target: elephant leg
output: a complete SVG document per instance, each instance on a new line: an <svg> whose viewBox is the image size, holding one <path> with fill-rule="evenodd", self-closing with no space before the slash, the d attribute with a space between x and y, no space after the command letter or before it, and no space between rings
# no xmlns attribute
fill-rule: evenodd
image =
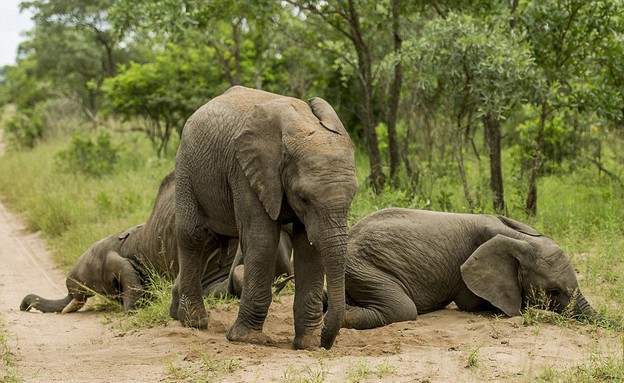
<svg viewBox="0 0 624 383"><path fill-rule="evenodd" d="M224 280L217 282L212 283L202 290L204 294L206 296L212 295L217 298L227 297L229 295L228 286L229 282L226 278Z"/></svg>
<svg viewBox="0 0 624 383"><path fill-rule="evenodd" d="M319 346L319 336L315 333L321 326L323 315L323 301L324 269L320 256L309 243L306 233L302 225L298 225L294 229L293 246L295 250L294 259L295 287L294 310L295 334L294 345L295 349L307 349Z"/></svg>
<svg viewBox="0 0 624 383"><path fill-rule="evenodd" d="M208 260L205 254L209 254L215 250L220 249L220 242L218 238L200 225L194 225L191 220L176 219L176 229L179 251L179 274L172 292L172 301L170 312L172 317L179 320L187 327L205 328L208 323L208 317L203 303L202 284L202 273Z"/></svg>
<svg viewBox="0 0 624 383"><path fill-rule="evenodd" d="M400 285L393 281L385 279L381 280L374 278L367 280L352 281L347 278L347 293L356 304L347 306L345 313L345 319L343 327L347 328L362 329L367 329L384 326L391 323L416 319L418 312L414 302L406 293Z"/></svg>
<svg viewBox="0 0 624 383"><path fill-rule="evenodd" d="M460 310L469 312L488 311L497 309L493 305L484 299L478 296L469 290L467 286L463 286L454 297L454 301Z"/></svg>
<svg viewBox="0 0 624 383"><path fill-rule="evenodd" d="M236 252L235 256L230 268L227 280L227 292L230 294L239 298L241 297L243 284L243 274L239 273L235 277L235 271L238 267L243 265L243 256L241 246L239 245Z"/></svg>
<svg viewBox="0 0 624 383"><path fill-rule="evenodd" d="M279 225L272 221L261 227L256 226L250 227L244 223L240 230L240 244L245 267L239 312L235 323L228 329L226 336L228 340L233 341L260 343L269 343L273 341L261 331L272 299L271 287L273 280L273 273L279 237Z"/></svg>
<svg viewBox="0 0 624 383"><path fill-rule="evenodd" d="M292 249L293 247L292 240L289 234L282 230L280 237L280 242L278 247L277 256L275 267L275 278L285 274L288 276L290 276L294 274L293 266L291 261Z"/></svg>
<svg viewBox="0 0 624 383"><path fill-rule="evenodd" d="M233 270L231 275L230 288L231 289L230 293L237 297L241 297L244 283L244 265L237 265Z"/></svg>

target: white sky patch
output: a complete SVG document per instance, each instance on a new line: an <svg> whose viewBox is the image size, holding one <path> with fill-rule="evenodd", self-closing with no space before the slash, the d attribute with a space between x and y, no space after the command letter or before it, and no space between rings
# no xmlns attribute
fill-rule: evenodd
<svg viewBox="0 0 624 383"><path fill-rule="evenodd" d="M14 65L17 53L17 48L20 42L26 39L22 36L22 32L33 29L34 24L31 19L31 14L28 10L20 13L19 6L21 0L0 0L0 67L7 65Z"/></svg>

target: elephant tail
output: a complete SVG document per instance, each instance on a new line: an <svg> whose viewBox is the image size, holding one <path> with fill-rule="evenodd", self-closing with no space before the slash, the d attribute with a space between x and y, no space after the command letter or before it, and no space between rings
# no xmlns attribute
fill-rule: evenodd
<svg viewBox="0 0 624 383"><path fill-rule="evenodd" d="M24 297L20 305L20 311L28 311L33 308L38 310L44 313L57 312L62 312L65 308L73 299L71 295L67 295L64 299L52 300L46 299L34 294L30 294Z"/></svg>

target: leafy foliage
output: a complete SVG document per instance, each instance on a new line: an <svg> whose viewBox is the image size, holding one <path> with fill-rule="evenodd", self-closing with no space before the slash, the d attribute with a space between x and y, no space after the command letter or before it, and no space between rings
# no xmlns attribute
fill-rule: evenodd
<svg viewBox="0 0 624 383"><path fill-rule="evenodd" d="M23 112L18 112L6 121L5 132L5 136L8 140L8 145L17 149L34 147L36 141L42 137L42 127L41 122L31 109L29 109Z"/></svg>
<svg viewBox="0 0 624 383"><path fill-rule="evenodd" d="M110 110L130 119L141 115L148 123L145 129L159 155L165 154L173 131L181 132L185 120L202 104L224 90L225 86L218 86L219 75L205 58L211 54L210 48L195 48L170 44L150 62L142 63L133 62L126 66L122 66L118 75L105 81L103 89L107 98Z"/></svg>
<svg viewBox="0 0 624 383"><path fill-rule="evenodd" d="M21 5L34 13L35 27L20 48L17 65L2 69L0 77L0 104L12 102L31 122L41 120L40 133L21 120L19 130L27 148L35 141L48 138L49 125L37 114L37 105L59 97L73 100L94 125L102 125L103 118L122 116L134 130L145 132L161 156L174 144L186 118L200 105L232 85L244 85L302 98L321 95L335 107L358 146L365 149L371 174L362 183L374 181L376 193L405 192L411 200L432 201L447 210L464 204L448 203L462 192L453 189L431 194L428 177L453 177L459 173L463 195L471 211L484 211L483 201L511 199L515 209L521 199L530 215L537 209L537 180L546 174L593 166L614 180L622 180L609 166L623 160L617 149L624 121L624 71L620 62L624 49L624 5L622 0L468 1L413 2L402 0L331 2L311 0L207 1L160 2L125 0L29 0ZM487 171L489 162L489 174L472 183L470 173ZM501 157L506 148L514 148L515 156ZM389 190L382 186L387 174L392 181Z"/></svg>
<svg viewBox="0 0 624 383"><path fill-rule="evenodd" d="M112 172L118 159L117 149L112 146L110 134L104 133L99 134L95 140L85 136L79 132L74 134L71 142L69 148L58 153L57 158L57 166L63 171L76 172L95 177L101 177Z"/></svg>

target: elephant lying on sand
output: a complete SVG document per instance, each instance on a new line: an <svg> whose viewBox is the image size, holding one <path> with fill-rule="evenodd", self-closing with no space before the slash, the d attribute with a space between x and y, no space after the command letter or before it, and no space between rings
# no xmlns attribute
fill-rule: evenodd
<svg viewBox="0 0 624 383"><path fill-rule="evenodd" d="M79 257L75 266L69 274L66 281L68 294L65 298L57 300L45 299L33 294L27 295L21 302L20 308L23 312L34 308L43 312L61 312L66 313L79 310L94 293L118 298L122 301L126 311L134 309L147 281L147 274L151 271L172 279L178 274L177 243L174 233L175 215L175 179L174 172L170 172L161 183L151 215L146 223L107 237L98 241ZM224 242L221 246L203 246L201 252L207 256L201 279L203 294L228 294L240 296L242 288L243 261L241 255L237 256L238 240L234 238ZM292 246L290 235L282 229L275 271L275 276L286 274L293 275L290 259Z"/></svg>
<svg viewBox="0 0 624 383"><path fill-rule="evenodd" d="M424 313L440 309L454 301L461 310L476 311L498 308L508 316L515 316L540 291L546 294L552 311L561 312L565 310L573 315L601 319L591 307L580 292L574 269L560 247L552 240L526 225L508 218L482 215L444 213L397 208L388 208L368 215L350 229L346 262L345 286L348 304L343 327L361 329L373 328L396 322L416 319L418 313Z"/></svg>

